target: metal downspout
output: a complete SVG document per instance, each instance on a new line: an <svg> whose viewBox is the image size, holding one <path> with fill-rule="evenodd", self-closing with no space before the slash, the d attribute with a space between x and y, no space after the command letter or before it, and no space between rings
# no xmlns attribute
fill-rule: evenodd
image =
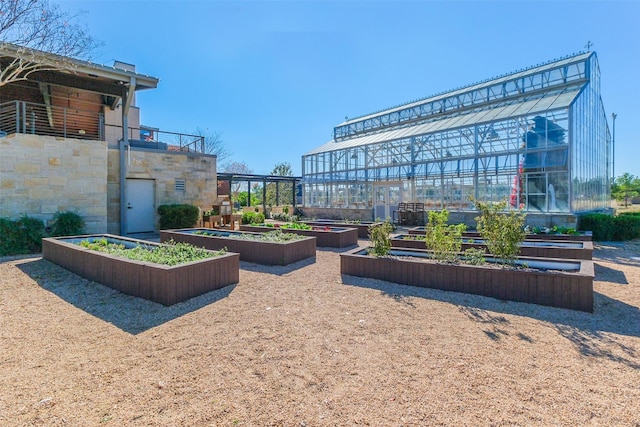
<svg viewBox="0 0 640 427"><path fill-rule="evenodd" d="M126 129L128 125L128 120L123 113L123 137L119 142L119 163L120 167L119 170L120 174L119 178L120 184L119 188L120 192L120 235L126 235L127 230L126 223L126 203L127 199L126 188L126 177L127 173L126 166L126 148L129 143Z"/></svg>
<svg viewBox="0 0 640 427"><path fill-rule="evenodd" d="M130 149L129 145L128 130L128 115L136 85L136 77L131 77L128 87L123 88L122 105L122 125L123 137L119 144L120 182L119 191L120 189L120 235L126 235L128 230L126 218L127 207L128 203L126 187L127 163L126 148Z"/></svg>

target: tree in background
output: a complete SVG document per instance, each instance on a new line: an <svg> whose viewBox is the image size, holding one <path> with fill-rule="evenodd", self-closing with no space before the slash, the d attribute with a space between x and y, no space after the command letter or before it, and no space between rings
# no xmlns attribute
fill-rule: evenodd
<svg viewBox="0 0 640 427"><path fill-rule="evenodd" d="M89 60L92 52L102 44L89 35L86 28L73 22L80 14L72 15L59 9L58 5L51 3L47 0L0 0L0 87L12 82L26 80L33 72L75 68L72 59Z"/></svg>
<svg viewBox="0 0 640 427"><path fill-rule="evenodd" d="M222 139L222 133L220 132L211 131L208 129L202 129L198 127L194 134L205 138L204 153L217 156L217 164L223 164L224 161L230 157L232 153L228 151Z"/></svg>
<svg viewBox="0 0 640 427"><path fill-rule="evenodd" d="M624 174L616 178L615 179L611 189L612 196L618 201L624 201L624 206L627 207L630 198L640 196L640 178L637 177L629 173L624 173Z"/></svg>
<svg viewBox="0 0 640 427"><path fill-rule="evenodd" d="M279 184L273 183L267 184L266 193L266 204L269 206L276 206L293 204L293 184L289 182L280 182ZM270 175L286 177L289 176L293 176L292 168L289 162L283 162L275 165ZM276 184L277 186L277 192L276 189Z"/></svg>
<svg viewBox="0 0 640 427"><path fill-rule="evenodd" d="M226 164L223 168L223 173L238 174L251 174L254 172L248 166L245 162L233 162ZM232 201L238 201L239 193L243 190L243 186L246 187L246 182L233 182L231 188L230 187Z"/></svg>

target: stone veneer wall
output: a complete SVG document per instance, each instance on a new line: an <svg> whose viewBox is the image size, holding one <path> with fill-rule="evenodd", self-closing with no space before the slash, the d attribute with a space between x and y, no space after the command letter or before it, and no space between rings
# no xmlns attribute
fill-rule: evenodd
<svg viewBox="0 0 640 427"><path fill-rule="evenodd" d="M105 196L107 189L107 143L103 141L93 141L24 134L11 134L0 138L0 216L15 219L24 214L41 219L47 223L56 211L75 211L85 220L87 233L105 233L107 226L107 201Z"/></svg>
<svg viewBox="0 0 640 427"><path fill-rule="evenodd" d="M195 205L204 210L209 210L217 196L216 156L184 152L165 151L139 148L133 148L127 155L127 178L155 179L155 207L165 204L181 203ZM120 230L119 150L114 146L110 146L108 152L108 233L119 234ZM175 190L175 179L185 179L186 183L184 192ZM156 214L156 229L159 219Z"/></svg>

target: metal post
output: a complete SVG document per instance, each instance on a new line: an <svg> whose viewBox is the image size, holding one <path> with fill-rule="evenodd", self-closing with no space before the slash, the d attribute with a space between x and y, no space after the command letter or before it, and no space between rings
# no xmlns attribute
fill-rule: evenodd
<svg viewBox="0 0 640 427"><path fill-rule="evenodd" d="M617 113L612 113L612 130L613 128L612 135L612 182L615 182L615 121L617 117Z"/></svg>
<svg viewBox="0 0 640 427"><path fill-rule="evenodd" d="M265 214L265 218L266 216L266 210L267 212L266 205L266 192L267 180L265 179L263 179L263 211Z"/></svg>
<svg viewBox="0 0 640 427"><path fill-rule="evenodd" d="M247 181L248 188L247 195L247 206L250 207L251 205L251 180Z"/></svg>
<svg viewBox="0 0 640 427"><path fill-rule="evenodd" d="M20 133L20 107L21 103L20 101L16 101L15 103L16 113L16 133Z"/></svg>

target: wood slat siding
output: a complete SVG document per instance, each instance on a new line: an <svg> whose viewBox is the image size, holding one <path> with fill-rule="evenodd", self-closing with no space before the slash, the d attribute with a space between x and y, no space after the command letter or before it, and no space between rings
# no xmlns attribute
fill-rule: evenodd
<svg viewBox="0 0 640 427"><path fill-rule="evenodd" d="M329 247L342 248L358 245L358 230L354 228L342 228L341 230L335 231L309 230L286 229L282 229L283 232L288 232L308 237L315 237L317 247ZM259 232L265 232L272 231L276 228L262 226L240 225L240 231Z"/></svg>
<svg viewBox="0 0 640 427"><path fill-rule="evenodd" d="M578 259L591 260L593 252L593 242L589 241L579 241L571 242L563 241L560 243L573 243L582 244L582 248L550 247L544 247L522 246L519 253L520 256L525 256L547 258L572 259ZM426 244L424 240L411 240L403 239L401 234L391 238L392 247L398 248L417 249L426 249ZM488 253L486 245L479 243L472 243L462 242L462 251L471 248L481 249ZM547 241L552 243L552 240Z"/></svg>
<svg viewBox="0 0 640 427"><path fill-rule="evenodd" d="M382 224L382 222L373 222L351 223L342 223L338 221L302 221L308 225L317 226L344 227L353 228L358 229L358 238L363 239L368 239L369 226Z"/></svg>
<svg viewBox="0 0 640 427"><path fill-rule="evenodd" d="M69 238L44 238L42 248L43 258L48 260L82 277L129 295L146 299L169 306L208 292L239 282L239 254L229 253L218 257L176 266L167 266L115 257L109 254L90 250L64 240ZM150 246L150 243L116 236L104 235L104 237L143 243ZM212 271L220 274L213 275Z"/></svg>
<svg viewBox="0 0 640 427"><path fill-rule="evenodd" d="M481 295L500 299L537 304L589 312L593 312L593 279L594 275L593 262L589 260L573 260L581 265L580 272L552 272L528 270L511 270L479 266L442 264L407 259L379 258L357 254L363 248L358 248L340 255L340 264L341 274L382 280L414 286Z"/></svg>
<svg viewBox="0 0 640 427"><path fill-rule="evenodd" d="M240 260L266 265L287 265L307 258L316 257L316 237L310 237L296 241L280 242L266 242L251 240L242 240L218 236L208 236L186 233L195 229L184 229L180 230L160 230L160 241L165 242L172 239L177 242L184 242L211 250L218 250L226 247L229 252L239 253Z"/></svg>

